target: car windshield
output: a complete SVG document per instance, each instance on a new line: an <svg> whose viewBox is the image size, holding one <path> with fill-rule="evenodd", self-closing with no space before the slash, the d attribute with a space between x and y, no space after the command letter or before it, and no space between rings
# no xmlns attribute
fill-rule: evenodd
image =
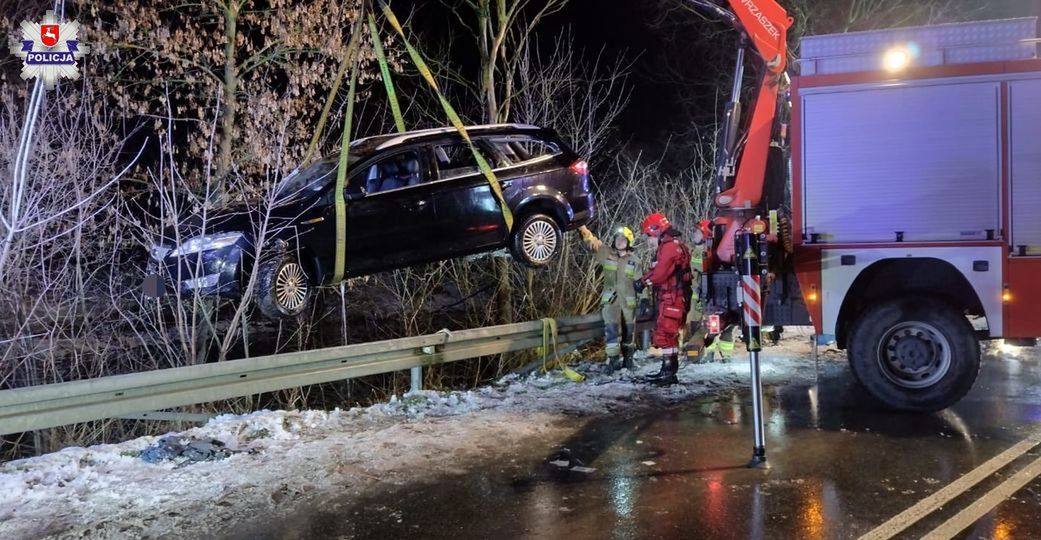
<svg viewBox="0 0 1041 540"><path fill-rule="evenodd" d="M338 161L338 158L327 158L310 165L303 169L296 169L284 178L276 189L276 197L281 200L292 199L321 191L330 182L335 180ZM361 156L351 152L349 156L349 163L355 163L361 160Z"/></svg>

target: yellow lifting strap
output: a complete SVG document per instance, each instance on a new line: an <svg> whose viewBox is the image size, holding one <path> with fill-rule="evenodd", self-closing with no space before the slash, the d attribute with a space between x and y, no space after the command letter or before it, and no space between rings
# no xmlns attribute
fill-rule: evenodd
<svg viewBox="0 0 1041 540"><path fill-rule="evenodd" d="M373 49L376 57L387 94L389 104L396 127L399 133L407 131L395 89L391 78L391 74L384 50L381 41L375 19L373 15L369 12L368 17L368 23L373 44Z"/></svg>
<svg viewBox="0 0 1041 540"><path fill-rule="evenodd" d="M344 122L337 172L334 200L336 220L336 246L333 279L334 283L342 280L345 274L346 245L347 211L344 195L348 165L348 160L355 98L358 75L358 59L357 48L362 26L359 22L355 27L348 50L348 55L353 57ZM360 13L359 20L362 18Z"/></svg>
<svg viewBox="0 0 1041 540"><path fill-rule="evenodd" d="M499 204L507 229L513 231L513 216L504 199L501 187L492 169L473 143L461 119L440 90L428 66L419 53L408 40L400 23L386 2L379 0L379 4L384 16L400 37L417 69L427 83L436 94L443 109L452 124L467 143L481 172L485 177Z"/></svg>
<svg viewBox="0 0 1041 540"><path fill-rule="evenodd" d="M552 345L555 364L559 364L560 360L557 348L558 334L557 321L552 318L541 318L542 325L543 341L541 350L542 354L543 372L548 372L547 361L549 347ZM585 380L585 376L573 370L566 365L562 365L561 370L566 377L574 382L581 382Z"/></svg>

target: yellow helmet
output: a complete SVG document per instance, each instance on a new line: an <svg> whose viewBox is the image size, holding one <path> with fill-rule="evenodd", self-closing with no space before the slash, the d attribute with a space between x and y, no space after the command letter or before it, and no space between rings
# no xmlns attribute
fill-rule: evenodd
<svg viewBox="0 0 1041 540"><path fill-rule="evenodd" d="M628 242L629 248L634 248L635 236L632 230L628 227L624 226L621 226L615 229L615 236L620 235L624 236Z"/></svg>

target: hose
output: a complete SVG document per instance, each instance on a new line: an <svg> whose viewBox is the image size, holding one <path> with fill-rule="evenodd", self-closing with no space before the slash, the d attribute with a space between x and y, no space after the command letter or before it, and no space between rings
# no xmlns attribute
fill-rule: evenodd
<svg viewBox="0 0 1041 540"><path fill-rule="evenodd" d="M778 221L779 229L779 234L781 238L781 242L785 253L790 254L794 253L794 249L792 235L792 230L790 219L788 215L784 213L780 213Z"/></svg>

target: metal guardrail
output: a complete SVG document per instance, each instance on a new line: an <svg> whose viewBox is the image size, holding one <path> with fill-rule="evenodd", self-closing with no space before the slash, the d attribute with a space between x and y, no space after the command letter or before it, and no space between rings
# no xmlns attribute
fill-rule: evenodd
<svg viewBox="0 0 1041 540"><path fill-rule="evenodd" d="M546 320L526 322L337 347L113 376L0 391L0 435L11 434L81 422L131 415L152 411L346 379L541 347L550 330ZM599 314L557 319L557 344L562 345L594 338L602 334L603 325Z"/></svg>

